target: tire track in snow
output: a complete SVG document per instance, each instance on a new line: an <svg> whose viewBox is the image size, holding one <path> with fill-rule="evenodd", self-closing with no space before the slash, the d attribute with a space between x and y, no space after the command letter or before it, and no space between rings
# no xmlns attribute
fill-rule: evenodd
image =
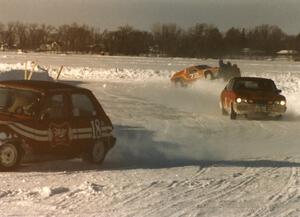
<svg viewBox="0 0 300 217"><path fill-rule="evenodd" d="M232 180L230 180L229 185L224 188L220 189L218 192L214 192L210 193L208 198L207 199L207 195L205 195L205 199L199 202L196 207L199 208L205 206L210 202L213 200L216 200L228 195L239 190L240 189L250 185L251 184L261 175L275 170L277 169L264 169L260 168L258 169L248 168L245 170L247 174L244 174L236 178L234 178L233 181L238 180L236 179L241 180L236 184L230 185L232 181Z"/></svg>
<svg viewBox="0 0 300 217"><path fill-rule="evenodd" d="M50 197L48 202L53 203L57 209L61 210L65 210L66 212L70 211L79 210L86 210L86 204L88 204L92 207L100 207L95 204L98 204L98 200L102 198L103 197L108 197L103 190L104 186L98 185L94 183L91 183L87 182L83 184L79 186L78 186L71 191L70 192L56 195Z"/></svg>
<svg viewBox="0 0 300 217"><path fill-rule="evenodd" d="M286 184L283 188L279 189L277 192L268 197L268 200L264 207L260 208L256 212L248 214L247 216L250 217L262 217L273 216L275 215L271 213L279 207L285 205L291 200L296 197L300 197L299 196L297 192L298 174L299 173L298 168L293 167L290 169L290 173L289 178ZM289 190L295 188L294 191L290 192ZM276 216L280 213L276 212Z"/></svg>
<svg viewBox="0 0 300 217"><path fill-rule="evenodd" d="M134 191L130 192L130 195L124 200L119 201L117 204L115 203L105 207L114 207L108 211L110 212L114 212L116 210L124 209L124 207L130 207L129 213L130 211L131 213L132 214L128 216L134 215L134 212L140 210L141 208L148 209L152 207L152 204L146 203L140 203L141 199L143 201L152 201L151 198L154 197L165 194L165 192L170 192L173 188L178 186L181 185L187 185L187 180L193 179L193 180L201 176L210 170L211 169L207 167L203 167L199 166L199 167L193 176L189 177L187 177L183 180L179 181L175 180L171 181L167 181L153 182L149 184L141 189L135 192ZM160 204L160 200L156 203ZM146 217L149 214L145 214Z"/></svg>
<svg viewBox="0 0 300 217"><path fill-rule="evenodd" d="M260 175L272 173L274 171L278 169L276 168L267 169L263 168L255 169L247 167L244 173L237 177L233 179L225 180L214 183L214 186L209 186L209 192L204 192L198 191L201 189L196 187L189 190L185 192L180 192L176 195L182 195L181 200L174 201L174 197L172 197L172 203L168 203L168 206L164 207L160 210L160 213L164 213L172 209L172 207L186 207L180 210L179 214L185 215L188 213L193 213L193 211L198 214L199 209L203 208L208 206L208 204L214 201L219 200L224 197L230 197L231 194L240 190L241 189L254 183ZM232 181L235 181L238 180L238 183L232 185ZM201 192L201 195L198 193Z"/></svg>
<svg viewBox="0 0 300 217"><path fill-rule="evenodd" d="M192 181L197 185L188 185L189 189L184 191L177 191L175 194L172 189L169 189L170 194L171 198L170 197L171 204L169 201L166 206L157 204L153 207L161 207L146 213L146 216L154 216L162 214L168 213L172 214L173 208L178 207L186 207L180 210L181 211L176 213L179 215L186 215L186 213L192 213L192 210L198 211L201 207L205 206L210 202L217 199L222 197L247 185L251 184L256 178L255 176L260 169L255 169L247 167L241 175L235 178L240 180L239 183L232 186L231 183L232 182L231 177L227 180L221 179L207 185L203 185L202 181L194 180ZM205 191L205 188L209 188L209 191ZM200 198L203 201L198 202ZM199 192L202 194L199 197ZM177 185L172 187L178 187Z"/></svg>
<svg viewBox="0 0 300 217"><path fill-rule="evenodd" d="M272 173L277 170L277 168L273 168L269 169L263 168L255 169L249 168L244 169L247 173L237 178L239 179L243 178L239 182L239 183L232 185L231 186L229 181L228 184L229 183L226 187L221 189L217 192L210 192L207 198L207 194L203 195L205 199L201 201L195 205L190 205L192 206L188 208L183 210L182 212L185 213L189 212L194 208L196 213L198 213L199 209L202 208L207 207L210 202L219 200L224 197L229 198L235 192L239 191L240 189L244 189L252 184L254 184L257 179L262 175ZM197 202L200 198L201 197L197 197L193 199ZM236 178L232 180L229 180L232 181L236 180Z"/></svg>

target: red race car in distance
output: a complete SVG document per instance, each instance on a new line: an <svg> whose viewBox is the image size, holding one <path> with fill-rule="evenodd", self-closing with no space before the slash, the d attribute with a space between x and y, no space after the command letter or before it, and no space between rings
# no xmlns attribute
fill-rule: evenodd
<svg viewBox="0 0 300 217"><path fill-rule="evenodd" d="M223 114L229 114L231 119L236 119L238 115L242 115L247 116L251 115L266 116L264 117L270 116L280 118L286 111L286 98L280 94L282 90L278 90L273 80L264 78L254 77L237 77L232 79L231 79L224 89L221 93L220 100L220 107Z"/></svg>

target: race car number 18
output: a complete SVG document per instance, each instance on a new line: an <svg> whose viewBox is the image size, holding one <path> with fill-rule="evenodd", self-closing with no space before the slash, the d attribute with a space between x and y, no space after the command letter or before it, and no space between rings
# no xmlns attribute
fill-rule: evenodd
<svg viewBox="0 0 300 217"><path fill-rule="evenodd" d="M101 133L102 135L101 128L101 124L100 120L96 119L97 120L93 120L91 121L92 131L92 135L93 139L96 139L101 138Z"/></svg>

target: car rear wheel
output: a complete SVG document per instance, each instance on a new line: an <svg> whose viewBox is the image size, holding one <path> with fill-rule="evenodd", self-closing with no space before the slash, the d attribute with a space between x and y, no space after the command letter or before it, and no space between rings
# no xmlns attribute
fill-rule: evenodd
<svg viewBox="0 0 300 217"><path fill-rule="evenodd" d="M103 142L102 141L98 141L100 142L97 142L93 145L92 146L88 152L83 154L82 157L83 161L85 161L91 163L98 164L102 164L105 158L106 154L106 148Z"/></svg>
<svg viewBox="0 0 300 217"><path fill-rule="evenodd" d="M236 120L237 116L237 114L234 110L233 105L231 105L230 114L230 119L232 120Z"/></svg>
<svg viewBox="0 0 300 217"><path fill-rule="evenodd" d="M19 166L21 159L21 154L20 150L15 144L7 143L8 144L3 144L0 148L0 169L6 171L12 170L18 166Z"/></svg>
<svg viewBox="0 0 300 217"><path fill-rule="evenodd" d="M207 71L206 73L205 71L205 78L208 80L212 80L213 78L212 72L211 71Z"/></svg>

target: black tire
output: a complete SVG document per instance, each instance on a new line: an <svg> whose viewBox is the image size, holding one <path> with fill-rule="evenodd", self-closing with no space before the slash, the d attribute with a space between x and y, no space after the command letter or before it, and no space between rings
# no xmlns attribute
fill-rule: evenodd
<svg viewBox="0 0 300 217"><path fill-rule="evenodd" d="M230 114L230 119L232 120L236 120L237 116L237 114L234 110L233 105L231 105Z"/></svg>
<svg viewBox="0 0 300 217"><path fill-rule="evenodd" d="M228 115L228 113L222 106L222 115Z"/></svg>
<svg viewBox="0 0 300 217"><path fill-rule="evenodd" d="M12 143L6 143L1 146L0 147L0 170L5 171L11 171L15 169L19 166L23 155L20 147L19 146Z"/></svg>
<svg viewBox="0 0 300 217"><path fill-rule="evenodd" d="M275 120L281 120L282 119L282 115L277 115L276 117L275 115Z"/></svg>
<svg viewBox="0 0 300 217"><path fill-rule="evenodd" d="M181 79L176 79L175 82L175 86L178 87L186 87L186 86L185 82Z"/></svg>
<svg viewBox="0 0 300 217"><path fill-rule="evenodd" d="M211 71L206 71L205 74L205 79L209 80L213 80L213 75Z"/></svg>
<svg viewBox="0 0 300 217"><path fill-rule="evenodd" d="M90 148L87 152L83 153L81 157L83 161L90 163L101 165L103 162L106 156L107 150L106 146L105 146L104 142L100 141L98 141L90 147Z"/></svg>

